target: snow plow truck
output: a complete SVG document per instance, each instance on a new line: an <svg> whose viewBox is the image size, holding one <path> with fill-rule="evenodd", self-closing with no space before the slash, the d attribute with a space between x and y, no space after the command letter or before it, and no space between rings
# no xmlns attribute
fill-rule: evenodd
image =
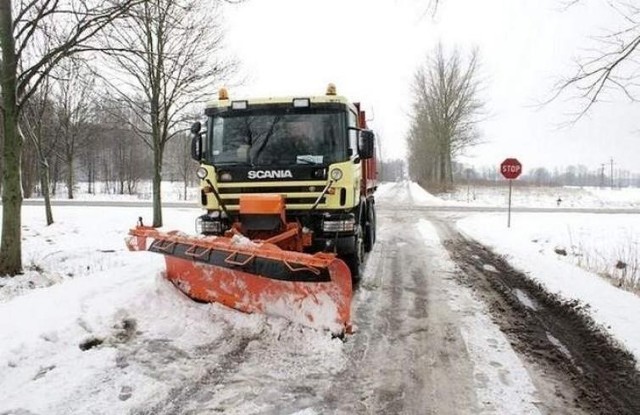
<svg viewBox="0 0 640 415"><path fill-rule="evenodd" d="M365 114L358 105L336 94L335 86L330 84L325 95L233 100L224 88L219 91L218 100L207 103L205 128L198 122L192 126L192 157L201 164L196 173L200 181L200 204L207 211L196 220L197 237L176 231L163 232L139 223L131 232L126 244L132 250L147 250L163 254L166 261L166 277L188 296L198 301L219 303L249 313L258 312L282 316L303 325L326 329L338 334L351 332L352 284L360 275L365 253L372 249L376 238L376 218L374 194L376 187L376 148L374 133L367 128Z"/></svg>

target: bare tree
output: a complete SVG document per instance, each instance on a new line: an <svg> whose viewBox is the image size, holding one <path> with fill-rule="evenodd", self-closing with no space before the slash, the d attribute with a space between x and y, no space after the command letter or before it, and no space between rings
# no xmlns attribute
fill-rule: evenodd
<svg viewBox="0 0 640 415"><path fill-rule="evenodd" d="M104 37L104 44L110 51L109 55L115 64L113 69L121 74L118 80L104 78L112 91L140 117L137 123L125 120L151 150L153 155L153 226L162 226L161 193L162 167L164 151L168 141L185 128L185 115L191 106L213 90L213 85L227 75L232 66L221 56L222 30L218 23L216 3L203 4L195 0L148 0L134 8L131 17L114 26ZM137 97L145 97L142 101Z"/></svg>
<svg viewBox="0 0 640 415"><path fill-rule="evenodd" d="M68 199L73 199L73 193L75 182L75 163L79 146L88 141L92 132L90 124L90 120L93 115L92 109L94 94L94 82L89 78L89 73L84 67L84 63L77 60L68 60L57 68L54 97L57 104L57 132L59 147L59 158L65 163L67 194Z"/></svg>
<svg viewBox="0 0 640 415"><path fill-rule="evenodd" d="M45 205L45 214L47 225L51 225L54 222L50 199L50 191L49 187L50 175L49 159L53 152L55 144L54 123L53 114L55 105L50 98L51 89L49 80L45 80L42 84L38 92L32 95L22 111L21 124L21 131L28 140L31 145L27 149L32 148L36 154L37 160L37 168L40 185L40 191L44 199Z"/></svg>
<svg viewBox="0 0 640 415"><path fill-rule="evenodd" d="M453 159L466 148L477 143L480 135L476 127L483 105L479 97L478 62L477 51L473 51L465 62L457 49L447 56L440 44L432 56L423 67L417 71L414 80L414 98L413 119L409 134L408 141L410 154L409 161L410 172L414 178L430 187L435 187L439 190L445 190L453 185Z"/></svg>
<svg viewBox="0 0 640 415"><path fill-rule="evenodd" d="M15 275L21 272L21 214L22 198L20 178L23 137L19 130L20 114L26 103L54 68L64 59L92 48L89 43L93 37L113 21L126 13L129 7L139 0L69 0L65 1L51 0L21 0L16 4L11 0L0 0L0 46L2 50L2 62L0 66L0 84L2 95L1 107L4 127L4 150L2 233L0 245L0 275Z"/></svg>
<svg viewBox="0 0 640 415"><path fill-rule="evenodd" d="M549 102L569 91L577 91L577 98L582 102L580 108L574 115L574 122L586 114L604 95L616 91L635 102L640 98L640 85L637 81L639 74L638 52L640 51L640 6L629 1L623 0L607 0L606 3L618 14L622 17L625 26L594 38L600 47L590 49L590 55L578 60L576 73L562 80L557 84L555 93ZM581 0L567 0L563 3L568 7L584 2Z"/></svg>

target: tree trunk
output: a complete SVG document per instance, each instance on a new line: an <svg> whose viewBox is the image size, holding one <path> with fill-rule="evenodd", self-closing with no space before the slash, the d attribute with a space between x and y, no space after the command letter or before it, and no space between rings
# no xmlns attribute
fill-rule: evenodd
<svg viewBox="0 0 640 415"><path fill-rule="evenodd" d="M453 188L453 165L451 161L450 157L447 157L446 164L447 177L446 186L449 190Z"/></svg>
<svg viewBox="0 0 640 415"><path fill-rule="evenodd" d="M67 193L68 199L73 199L74 197L73 193L74 179L74 173L73 169L74 161L72 157L68 157L67 160Z"/></svg>
<svg viewBox="0 0 640 415"><path fill-rule="evenodd" d="M153 227L161 227L163 224L162 216L161 195L162 165L164 145L160 144L156 144L154 150L153 193L152 197L153 201Z"/></svg>
<svg viewBox="0 0 640 415"><path fill-rule="evenodd" d="M33 148L29 147L23 149L21 152L21 172L20 176L23 199L31 198L35 192L36 184L38 180L37 165L37 155L34 154Z"/></svg>
<svg viewBox="0 0 640 415"><path fill-rule="evenodd" d="M40 167L39 172L40 170L39 176L41 188L42 195L44 199L46 220L48 226L54 223L52 212L50 196L49 183L49 167L45 156L39 155Z"/></svg>
<svg viewBox="0 0 640 415"><path fill-rule="evenodd" d="M51 194L56 195L57 193L57 186L59 179L59 159L58 157L54 157L53 166L53 172L52 176L50 171L51 189L50 195Z"/></svg>
<svg viewBox="0 0 640 415"><path fill-rule="evenodd" d="M0 177L4 177L3 176L4 167L3 169L4 160L3 162L4 156L4 151L3 153L4 143L4 130L3 132L4 119L2 111L0 109ZM3 180L0 179L0 196L2 193L2 188ZM0 99L2 99L1 96Z"/></svg>
<svg viewBox="0 0 640 415"><path fill-rule="evenodd" d="M3 189L2 200L3 204L2 225L2 232L0 244L0 275L17 275L22 271L21 254L21 212L22 198L20 174L21 170L21 161L22 141L18 131L17 82L16 78L17 66L13 33L13 24L11 0L0 0L0 46L2 50L2 61L0 69L0 79L2 92L4 137Z"/></svg>
<svg viewBox="0 0 640 415"><path fill-rule="evenodd" d="M88 189L88 193L93 195L94 191L94 163L92 159L87 165L87 173Z"/></svg>

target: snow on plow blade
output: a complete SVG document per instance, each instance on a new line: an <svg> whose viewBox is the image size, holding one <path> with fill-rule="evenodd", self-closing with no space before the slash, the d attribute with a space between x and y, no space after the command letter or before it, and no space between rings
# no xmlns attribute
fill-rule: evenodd
<svg viewBox="0 0 640 415"><path fill-rule="evenodd" d="M327 329L336 334L351 333L351 304L352 292L351 275L347 266L333 254L323 253L309 254L283 250L274 244L258 242L254 243L239 237L194 237L175 232L162 233L152 227L138 226L131 230L126 242L129 249L137 251L146 250L163 254L166 262L166 277L188 296L199 301L220 303L247 313L256 312L280 316L309 327ZM154 240L147 246L147 238Z"/></svg>

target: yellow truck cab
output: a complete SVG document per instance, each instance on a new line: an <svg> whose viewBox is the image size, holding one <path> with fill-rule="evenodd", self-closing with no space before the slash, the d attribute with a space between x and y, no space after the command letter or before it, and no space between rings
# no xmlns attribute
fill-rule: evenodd
<svg viewBox="0 0 640 415"><path fill-rule="evenodd" d="M240 196L247 194L281 194L285 199L287 221L297 221L310 236L311 243L304 250L311 253L321 251L334 252L348 264L354 277L358 276L365 252L371 250L375 241L375 207L376 169L374 135L366 126L365 117L358 104L336 94L334 85L330 85L326 95L303 97L286 97L231 100L225 88L220 90L218 99L206 104L206 127L203 131L199 122L193 125L192 157L201 163L197 173L201 181L200 204L207 212L197 219L198 231L205 235L221 235L230 229L238 214Z"/></svg>

